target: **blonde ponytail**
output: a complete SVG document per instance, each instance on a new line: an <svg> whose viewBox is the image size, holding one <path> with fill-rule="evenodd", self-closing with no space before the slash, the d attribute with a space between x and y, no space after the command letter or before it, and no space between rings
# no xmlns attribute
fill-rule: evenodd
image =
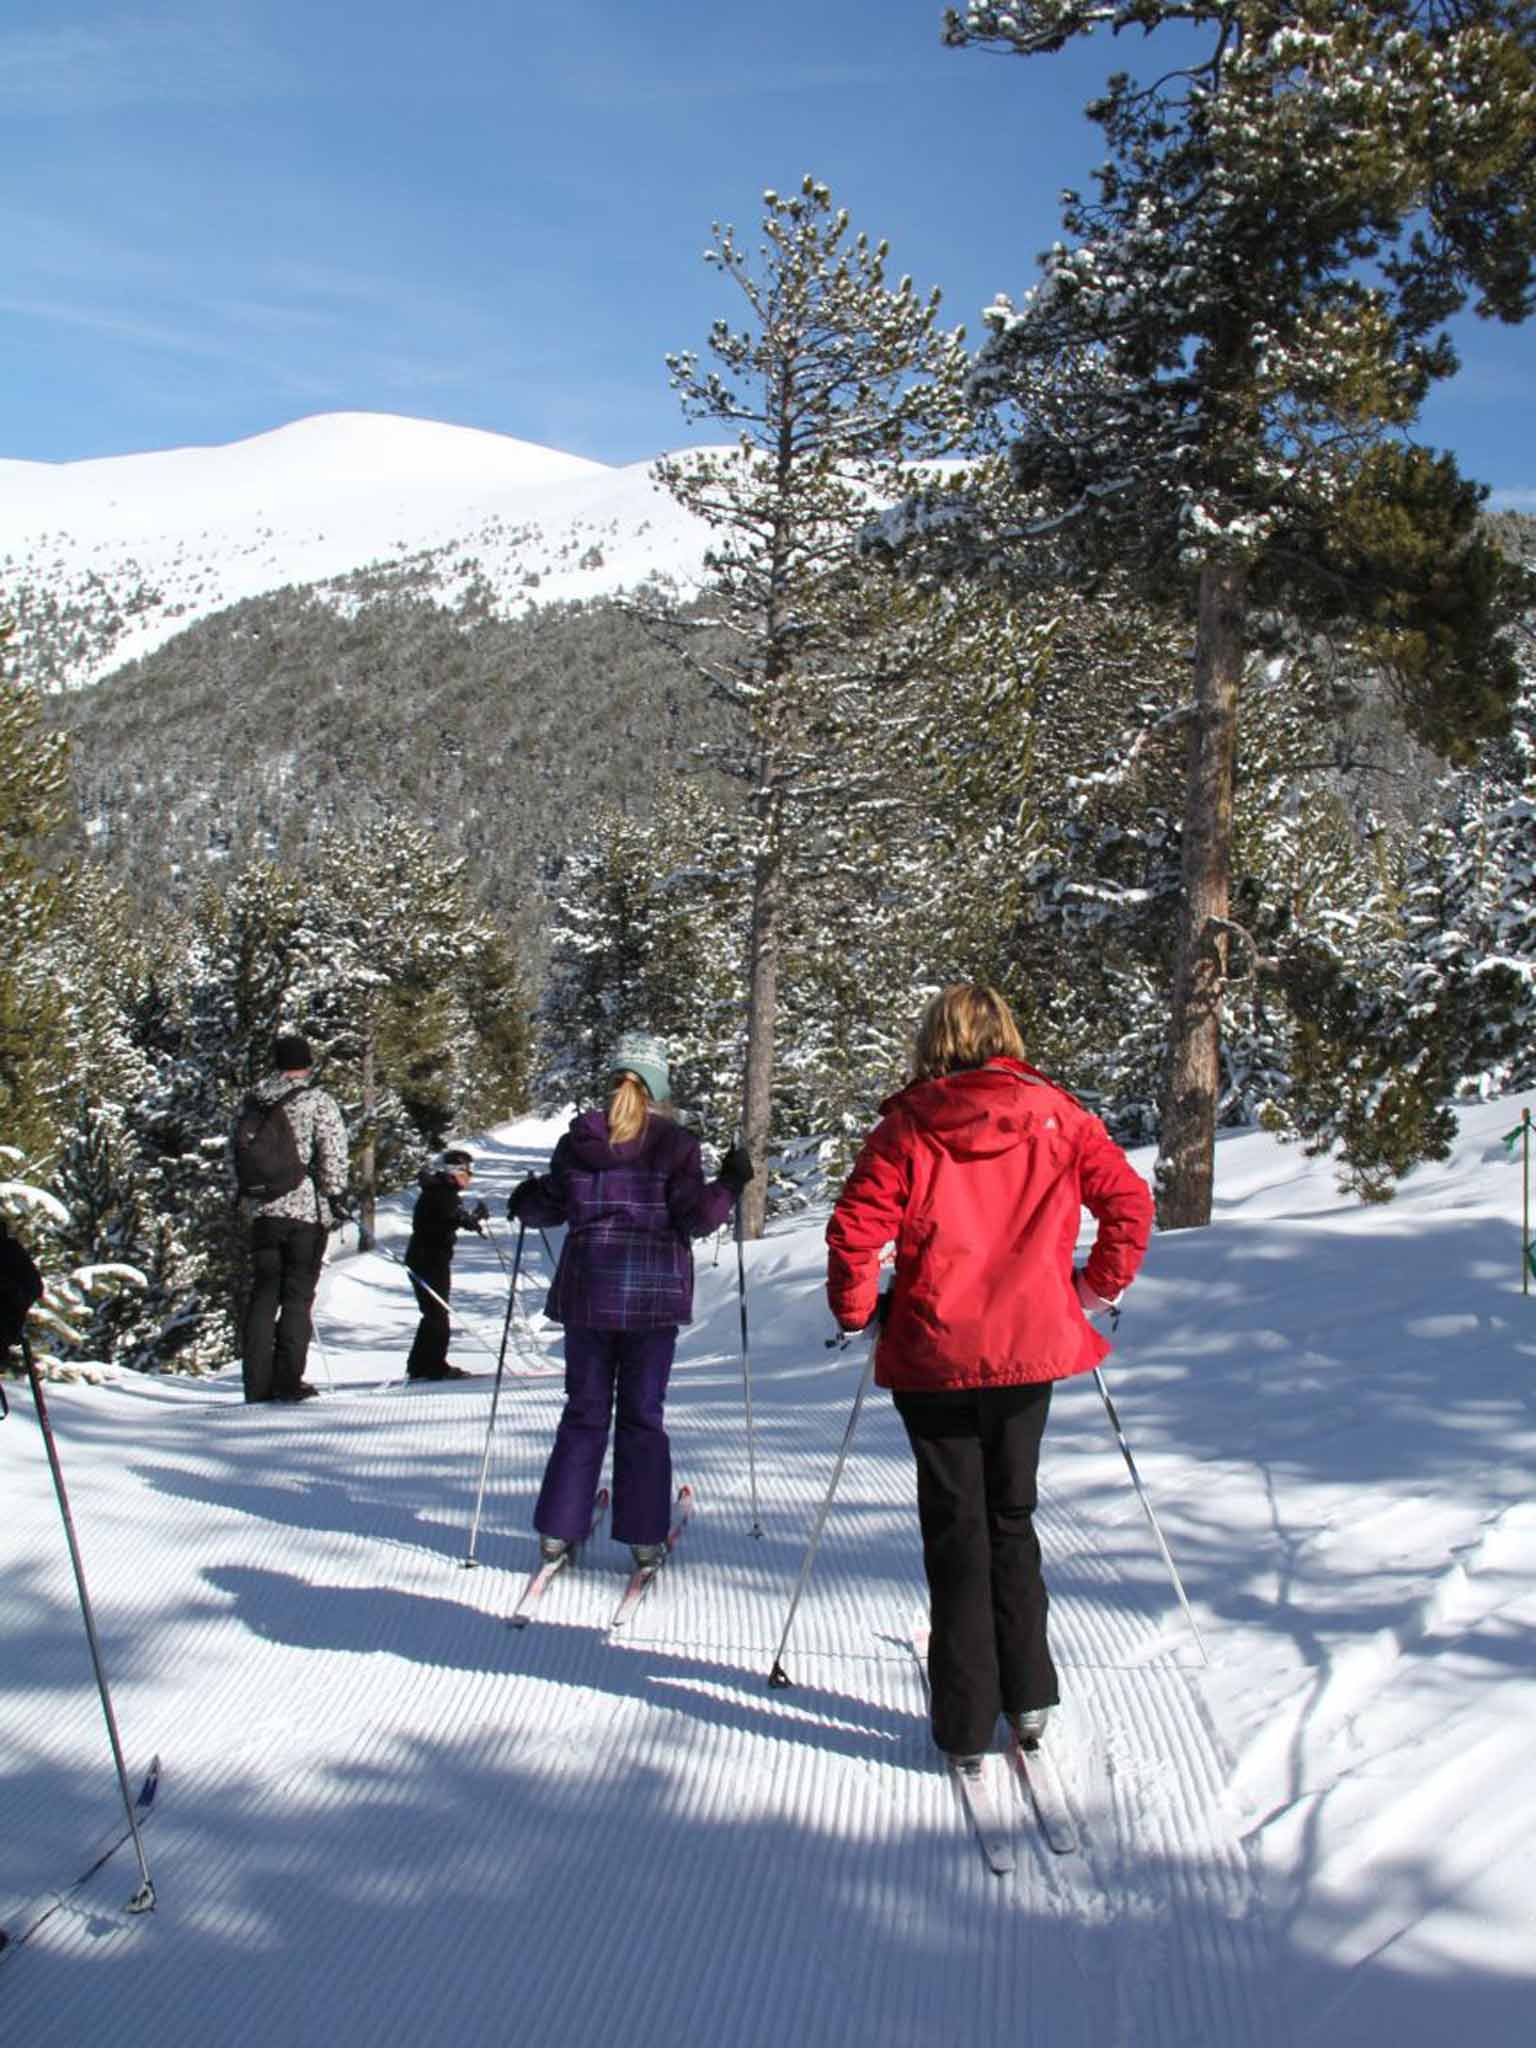
<svg viewBox="0 0 1536 2048"><path fill-rule="evenodd" d="M650 1106L650 1096L643 1083L633 1074L626 1071L618 1076L606 1110L609 1139L612 1144L623 1144L639 1136L644 1129Z"/></svg>

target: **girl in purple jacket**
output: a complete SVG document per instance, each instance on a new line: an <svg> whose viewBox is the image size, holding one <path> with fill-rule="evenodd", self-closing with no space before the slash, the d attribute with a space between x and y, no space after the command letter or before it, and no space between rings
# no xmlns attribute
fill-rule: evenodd
<svg viewBox="0 0 1536 2048"><path fill-rule="evenodd" d="M627 1033L614 1048L608 1105L577 1116L555 1149L548 1173L525 1180L509 1198L509 1216L526 1227L568 1226L545 1313L565 1326L566 1402L533 1517L545 1560L557 1557L586 1534L613 1421L613 1535L631 1546L638 1565L653 1564L663 1552L672 1499L671 1458L662 1410L679 1326L692 1318L693 1263L689 1240L720 1227L754 1170L741 1146L727 1152L715 1182L705 1182L698 1139L670 1120L670 1084L665 1045L647 1033Z"/></svg>

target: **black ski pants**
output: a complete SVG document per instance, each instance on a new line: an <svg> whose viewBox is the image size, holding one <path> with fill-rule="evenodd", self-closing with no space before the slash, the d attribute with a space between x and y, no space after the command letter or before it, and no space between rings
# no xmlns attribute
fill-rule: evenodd
<svg viewBox="0 0 1536 2048"><path fill-rule="evenodd" d="M327 1233L322 1225L290 1218L257 1215L251 1225L252 1280L244 1327L243 1378L246 1401L294 1398L303 1376L312 1332L312 1309L323 1261Z"/></svg>
<svg viewBox="0 0 1536 2048"><path fill-rule="evenodd" d="M919 1513L931 1614L929 1665L933 1735L938 1748L954 1754L977 1754L991 1747L999 1715L1058 1703L1057 1677L1047 1643L1047 1597L1034 1521L1039 1452L1050 1404L1051 1383L924 1393L896 1392L894 1398L916 1457Z"/></svg>
<svg viewBox="0 0 1536 2048"><path fill-rule="evenodd" d="M451 1288L451 1248L446 1255L423 1254L418 1250L413 1257L408 1246L407 1258L421 1318L408 1356L407 1371L410 1378L441 1378L447 1365L450 1336L450 1316L442 1303L449 1300ZM433 1299L432 1294L442 1297L442 1302Z"/></svg>

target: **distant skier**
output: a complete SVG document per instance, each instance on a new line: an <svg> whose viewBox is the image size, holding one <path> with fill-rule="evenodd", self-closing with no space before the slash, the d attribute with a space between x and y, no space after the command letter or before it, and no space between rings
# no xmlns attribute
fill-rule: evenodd
<svg viewBox="0 0 1536 2048"><path fill-rule="evenodd" d="M533 1517L545 1560L557 1557L588 1532L615 1405L612 1531L631 1546L637 1566L653 1565L663 1552L672 1499L670 1447L664 1424L664 1401L679 1326L692 1318L693 1262L689 1240L719 1228L754 1169L741 1146L727 1151L715 1182L705 1182L698 1139L670 1120L670 1081L665 1046L648 1033L622 1035L613 1051L608 1107L579 1114L557 1144L548 1173L525 1180L508 1201L513 1220L532 1227L569 1225L545 1313L565 1326L566 1402Z"/></svg>
<svg viewBox="0 0 1536 2048"><path fill-rule="evenodd" d="M421 1315L408 1358L407 1375L411 1380L438 1381L470 1377L466 1370L448 1362L450 1330L447 1304L451 1291L451 1267L458 1231L469 1230L481 1236L490 1211L482 1200L468 1205L462 1199L473 1175L473 1155L460 1147L445 1150L436 1164L423 1170L419 1177L420 1192L413 1211L412 1231L404 1254Z"/></svg>
<svg viewBox="0 0 1536 2048"><path fill-rule="evenodd" d="M1024 1061L1021 1037L1004 997L984 984L954 984L931 1001L918 1027L912 1083L882 1104L882 1119L866 1140L829 1221L828 1299L842 1329L860 1331L875 1316L881 1250L895 1241L894 1283L876 1343L875 1382L891 1389L916 1459L920 1522L931 1609L929 1665L933 1739L955 1762L969 1762L990 1748L999 1712L1036 1740L1060 1694L1047 1639L1047 1599L1034 1523L1038 1458L1054 1381L1091 1369L1111 1348L1087 1318L1108 1310L1136 1273L1148 1244L1154 1210L1149 1189L1096 1118ZM1083 1268L1074 1270L1074 1249L1085 1204L1100 1226Z"/></svg>
<svg viewBox="0 0 1536 2048"><path fill-rule="evenodd" d="M294 1033L275 1037L271 1053L273 1070L245 1097L231 1137L236 1187L250 1217L251 1286L245 1316L242 1351L245 1400L298 1402L319 1392L303 1375L312 1333L312 1313L326 1242L347 1184L348 1150L345 1125L335 1099L312 1082L314 1059L308 1040Z"/></svg>

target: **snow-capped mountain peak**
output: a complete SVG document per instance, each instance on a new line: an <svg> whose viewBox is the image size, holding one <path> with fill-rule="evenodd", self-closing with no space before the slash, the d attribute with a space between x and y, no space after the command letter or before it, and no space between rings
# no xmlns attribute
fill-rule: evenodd
<svg viewBox="0 0 1536 2048"><path fill-rule="evenodd" d="M656 576L686 583L696 576L704 533L653 483L648 463L616 468L482 430L383 414L339 413L312 417L238 442L60 464L0 460L0 602L18 618L17 647L27 679L46 687L79 687L158 645L187 625L234 602L288 585L326 584L375 564L408 571L412 586L452 604L472 585L499 610L514 611L535 602L600 596Z"/></svg>

